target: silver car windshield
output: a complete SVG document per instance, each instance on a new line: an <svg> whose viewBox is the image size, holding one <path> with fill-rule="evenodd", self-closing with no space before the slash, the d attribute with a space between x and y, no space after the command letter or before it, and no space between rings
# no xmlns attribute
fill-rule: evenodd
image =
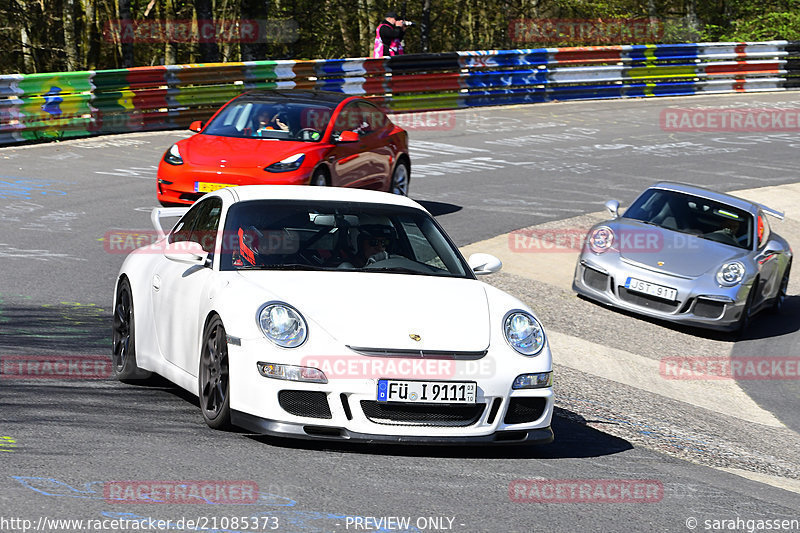
<svg viewBox="0 0 800 533"><path fill-rule="evenodd" d="M632 219L674 231L695 235L701 238L718 242L745 249L753 249L753 218L750 213L726 204L675 191L659 189L648 189L628 209L622 218Z"/></svg>
<svg viewBox="0 0 800 533"><path fill-rule="evenodd" d="M473 278L471 271L458 250L431 216L420 210L407 207L367 203L256 200L237 203L229 209L223 234L221 270L302 270L359 271Z"/></svg>

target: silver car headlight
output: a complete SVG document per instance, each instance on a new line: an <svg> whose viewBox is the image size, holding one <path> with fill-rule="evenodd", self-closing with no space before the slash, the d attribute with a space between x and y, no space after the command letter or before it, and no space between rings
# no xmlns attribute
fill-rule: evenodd
<svg viewBox="0 0 800 533"><path fill-rule="evenodd" d="M545 343L545 335L544 330L541 325L533 316L526 312L522 311L511 311L505 317L503 323L504 335L508 344L518 352L524 355L532 356L538 354L542 349Z"/></svg>
<svg viewBox="0 0 800 533"><path fill-rule="evenodd" d="M260 309L257 317L259 326L266 337L276 345L286 348L294 348L303 344L307 338L308 330L306 322L302 315L296 310L287 304L280 302L269 302Z"/></svg>
<svg viewBox="0 0 800 533"><path fill-rule="evenodd" d="M613 246L614 238L614 233L612 229L606 226L602 226L593 230L588 237L588 243L590 248L594 253L599 254L603 253Z"/></svg>
<svg viewBox="0 0 800 533"><path fill-rule="evenodd" d="M740 283L744 277L746 270L744 264L738 261L732 261L724 264L722 266L716 274L716 279L720 285L729 287Z"/></svg>

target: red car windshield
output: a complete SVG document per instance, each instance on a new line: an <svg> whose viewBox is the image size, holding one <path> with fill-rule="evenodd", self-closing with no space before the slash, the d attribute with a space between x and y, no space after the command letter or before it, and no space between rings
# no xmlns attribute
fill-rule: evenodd
<svg viewBox="0 0 800 533"><path fill-rule="evenodd" d="M203 131L202 134L230 137L319 142L331 118L334 108L322 102L289 102L277 100L260 100L256 101L236 100L225 107L208 125Z"/></svg>

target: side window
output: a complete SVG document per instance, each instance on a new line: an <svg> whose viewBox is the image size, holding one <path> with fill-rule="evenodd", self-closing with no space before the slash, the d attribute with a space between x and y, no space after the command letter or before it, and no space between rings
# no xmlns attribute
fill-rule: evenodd
<svg viewBox="0 0 800 533"><path fill-rule="evenodd" d="M388 118L382 111L372 104L367 102L358 102L357 104L361 114L363 124L367 124L364 127L364 132L367 133L382 129L389 123Z"/></svg>
<svg viewBox="0 0 800 533"><path fill-rule="evenodd" d="M190 240L190 235L200 211L206 202L199 203L201 204L196 204L183 216L175 226L169 236L168 241L170 243L187 241Z"/></svg>
<svg viewBox="0 0 800 533"><path fill-rule="evenodd" d="M362 121L360 116L361 114L357 106L357 102L351 102L345 106L337 118L334 127L333 135L338 135L345 131L352 131L357 130L360 126Z"/></svg>
<svg viewBox="0 0 800 533"><path fill-rule="evenodd" d="M414 256L413 259L420 262L439 269L446 270L447 268L434 248L419 226L412 220L403 220L402 223L403 228Z"/></svg>
<svg viewBox="0 0 800 533"><path fill-rule="evenodd" d="M213 254L215 247L216 238L222 207L222 202L220 198L215 197L203 202L205 205L199 213L189 239L194 242L198 242L207 253Z"/></svg>

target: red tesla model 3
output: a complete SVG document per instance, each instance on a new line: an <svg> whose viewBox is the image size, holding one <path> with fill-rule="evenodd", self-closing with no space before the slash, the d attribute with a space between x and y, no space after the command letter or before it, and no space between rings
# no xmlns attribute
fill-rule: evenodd
<svg viewBox="0 0 800 533"><path fill-rule="evenodd" d="M189 128L198 133L171 146L160 162L157 175L157 197L163 206L188 205L206 193L226 186L258 184L287 184L350 187L385 191L408 195L410 176L407 132L393 123L381 109L363 98L321 91L249 91L229 101L206 123L194 122Z"/></svg>

